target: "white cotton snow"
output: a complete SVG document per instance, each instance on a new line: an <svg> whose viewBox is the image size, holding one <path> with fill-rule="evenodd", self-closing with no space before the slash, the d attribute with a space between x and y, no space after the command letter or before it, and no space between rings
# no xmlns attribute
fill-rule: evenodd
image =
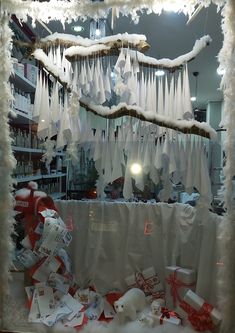
<svg viewBox="0 0 235 333"><path fill-rule="evenodd" d="M79 56L85 57L86 56L92 55L93 53L97 53L103 51L111 49L109 48L111 47L106 45L100 44L96 44L98 45L92 45L87 47L81 46L73 46L65 50L64 53L65 57Z"/></svg>
<svg viewBox="0 0 235 333"><path fill-rule="evenodd" d="M117 41L120 40L120 41L129 43L135 45L139 44L142 41L146 41L146 37L145 35L133 34L124 33L111 36L104 37L97 40L93 40L79 36L76 36L68 34L59 33L55 33L50 35L40 40L42 42L48 42L48 41L52 42L58 40L60 40L65 43L68 42L76 43L77 44L84 47L87 47L98 44L104 44Z"/></svg>
<svg viewBox="0 0 235 333"><path fill-rule="evenodd" d="M158 59L160 60L147 56L139 52L133 51L130 50L131 56L135 60L137 56L138 61L146 64L159 66L171 68L179 66L183 64L196 57L201 51L204 48L212 41L211 37L208 35L202 37L198 40L196 40L195 44L192 50L193 51L191 51L172 60L167 58ZM124 52L127 52L126 48L125 50L124 48Z"/></svg>

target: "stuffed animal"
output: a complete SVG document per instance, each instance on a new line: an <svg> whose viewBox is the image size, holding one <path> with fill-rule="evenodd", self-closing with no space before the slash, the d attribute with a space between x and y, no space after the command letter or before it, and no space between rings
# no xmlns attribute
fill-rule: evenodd
<svg viewBox="0 0 235 333"><path fill-rule="evenodd" d="M161 308L165 306L165 302L164 299L158 299L154 300L151 304L151 313L154 315L161 315Z"/></svg>
<svg viewBox="0 0 235 333"><path fill-rule="evenodd" d="M137 312L143 311L146 305L146 300L145 295L143 291L137 288L133 288L129 290L121 297L121 298L114 302L114 306L115 310L120 317L121 315L121 319L128 318L132 320L136 320L137 318Z"/></svg>

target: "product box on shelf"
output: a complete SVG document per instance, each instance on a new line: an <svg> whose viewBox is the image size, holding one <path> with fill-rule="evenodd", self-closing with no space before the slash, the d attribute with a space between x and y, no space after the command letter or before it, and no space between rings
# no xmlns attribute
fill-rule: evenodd
<svg viewBox="0 0 235 333"><path fill-rule="evenodd" d="M187 314L189 321L196 330L201 331L213 330L215 326L216 326L221 322L222 318L221 313L215 308L210 304L206 302L206 301L191 290L188 290L184 297L182 302L180 304L181 309Z"/></svg>
<svg viewBox="0 0 235 333"><path fill-rule="evenodd" d="M16 62L14 63L13 64L13 68L15 71L16 72L22 76L24 76L24 64L23 64Z"/></svg>
<svg viewBox="0 0 235 333"><path fill-rule="evenodd" d="M36 85L37 80L37 76L38 70L37 66L30 64L26 63L25 65L24 63L24 74L27 79L35 85Z"/></svg>
<svg viewBox="0 0 235 333"><path fill-rule="evenodd" d="M196 274L195 270L176 266L167 266L166 269L166 306L170 309L176 309L176 308L179 304L179 303L183 298L186 293L189 289L194 290L195 290L196 284Z"/></svg>

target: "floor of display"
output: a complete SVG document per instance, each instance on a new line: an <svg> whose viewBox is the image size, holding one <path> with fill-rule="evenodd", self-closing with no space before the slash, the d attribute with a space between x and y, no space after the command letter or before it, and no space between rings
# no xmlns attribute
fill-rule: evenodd
<svg viewBox="0 0 235 333"><path fill-rule="evenodd" d="M42 324L32 324L28 322L28 313L29 311L26 306L26 296L24 290L24 273L15 273L10 285L10 294L7 298L4 307L4 328L11 332L57 332L74 332L78 331L82 333L195 333L195 331L189 327L178 326L166 323L151 328L143 326L138 320L121 325L114 320L110 323L98 321L91 321L81 329L69 328L64 327L61 322L59 322L51 328L47 327Z"/></svg>

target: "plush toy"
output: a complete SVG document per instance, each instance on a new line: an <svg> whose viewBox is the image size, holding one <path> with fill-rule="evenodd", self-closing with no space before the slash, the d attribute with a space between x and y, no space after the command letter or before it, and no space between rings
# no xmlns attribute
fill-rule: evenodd
<svg viewBox="0 0 235 333"><path fill-rule="evenodd" d="M151 311L152 315L161 315L161 310L163 306L164 308L165 304L165 300L163 299L158 299L154 300L151 304Z"/></svg>
<svg viewBox="0 0 235 333"><path fill-rule="evenodd" d="M119 316L123 319L128 318L132 320L136 320L137 318L137 312L143 311L146 305L146 300L145 295L143 291L137 288L133 288L128 291L120 298L118 300L114 302L114 306L115 310Z"/></svg>

